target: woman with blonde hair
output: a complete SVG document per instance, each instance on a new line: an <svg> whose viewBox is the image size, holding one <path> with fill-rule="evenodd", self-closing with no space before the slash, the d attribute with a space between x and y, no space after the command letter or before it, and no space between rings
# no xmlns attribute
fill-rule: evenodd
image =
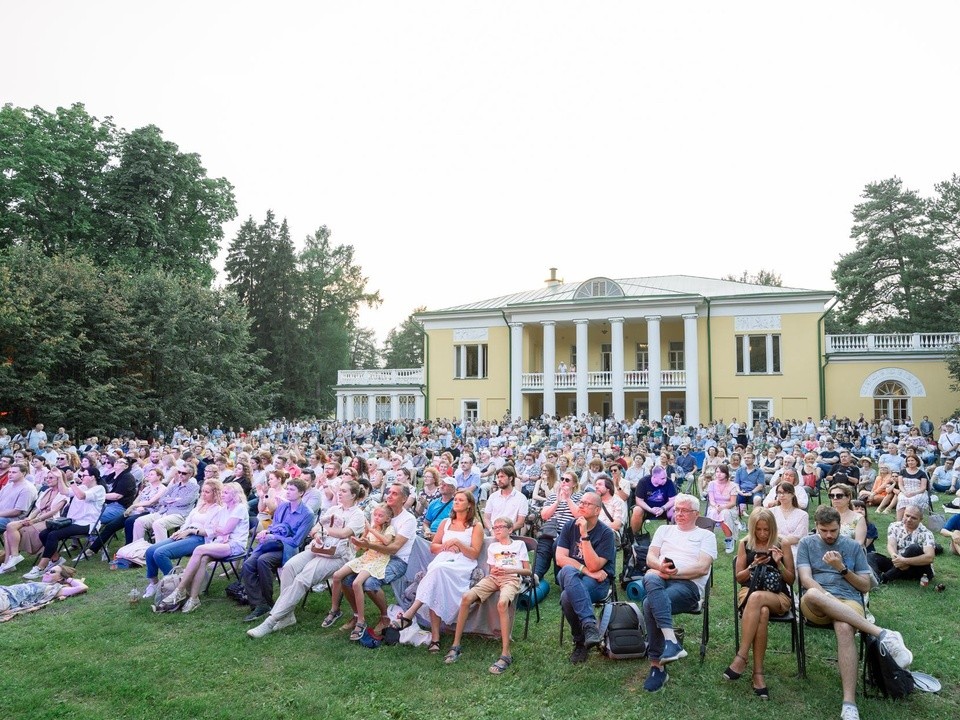
<svg viewBox="0 0 960 720"><path fill-rule="evenodd" d="M768 621L771 615L783 615L790 607L792 602L786 588L795 581L794 559L791 552L784 552L778 541L778 530L774 513L764 508L757 508L751 514L748 521L748 532L738 545L734 576L741 587L738 593L739 610L742 614L742 630L739 647L733 661L723 673L724 680L734 681L740 678L746 670L749 652L753 650L753 692L761 700L770 700L764 677L764 661L767 642Z"/></svg>

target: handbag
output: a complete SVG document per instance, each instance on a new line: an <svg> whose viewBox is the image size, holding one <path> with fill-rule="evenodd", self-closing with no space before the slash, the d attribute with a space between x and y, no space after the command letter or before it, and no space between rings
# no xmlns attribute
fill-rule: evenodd
<svg viewBox="0 0 960 720"><path fill-rule="evenodd" d="M759 564L751 572L751 578L750 587L751 591L756 590L769 592L777 594L784 592L785 583L779 569L768 564Z"/></svg>
<svg viewBox="0 0 960 720"><path fill-rule="evenodd" d="M57 517L46 520L46 529L49 531L54 531L66 528L74 522L70 518L62 517Z"/></svg>

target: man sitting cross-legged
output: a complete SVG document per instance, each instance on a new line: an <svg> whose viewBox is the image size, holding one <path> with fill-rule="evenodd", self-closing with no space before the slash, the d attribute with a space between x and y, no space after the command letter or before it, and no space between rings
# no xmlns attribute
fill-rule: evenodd
<svg viewBox="0 0 960 720"><path fill-rule="evenodd" d="M804 590L800 605L801 612L812 623L819 625L832 625L837 638L838 662L843 692L841 720L859 720L859 713L855 701L858 659L854 638L857 630L877 637L901 667L907 668L912 661L912 654L905 646L899 632L883 629L865 619L862 595L870 590L873 581L864 550L858 542L850 538L840 536L840 513L832 507L820 505L815 514L816 533L806 536L799 542L796 564L801 584Z"/></svg>

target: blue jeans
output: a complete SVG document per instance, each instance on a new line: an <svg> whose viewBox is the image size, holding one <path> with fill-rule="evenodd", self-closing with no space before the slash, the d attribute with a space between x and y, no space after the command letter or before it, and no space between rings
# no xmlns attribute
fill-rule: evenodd
<svg viewBox="0 0 960 720"><path fill-rule="evenodd" d="M168 539L155 544L148 548L146 554L146 572L147 578L153 580L157 578L160 570L165 575L170 573L173 568L172 558L190 557L195 549L204 543L204 538L199 535L191 535L181 540Z"/></svg>
<svg viewBox="0 0 960 720"><path fill-rule="evenodd" d="M662 629L673 629L672 616L677 613L694 612L698 609L700 601L700 590L692 580L664 580L656 572L651 570L646 573L643 579L646 596L643 605L644 618L648 641L648 658L654 661L660 660L664 646L664 637Z"/></svg>
<svg viewBox="0 0 960 720"><path fill-rule="evenodd" d="M384 586L392 583L397 579L405 575L407 568L407 563L393 555L388 562L383 580L372 577L370 577L364 582L363 587L364 591L369 592L376 592ZM344 578L343 583L344 591L347 592L352 586L353 582L357 576L354 573Z"/></svg>
<svg viewBox="0 0 960 720"><path fill-rule="evenodd" d="M609 591L610 583L609 579L599 582L588 576L582 575L572 566L568 566L561 568L557 576L561 591L560 601L563 614L570 625L575 644L583 644L584 638L583 623L596 622L592 603L603 600Z"/></svg>
<svg viewBox="0 0 960 720"><path fill-rule="evenodd" d="M100 522L102 526L106 525L110 523L123 515L125 509L119 502L111 501L106 504L103 510L100 518Z"/></svg>

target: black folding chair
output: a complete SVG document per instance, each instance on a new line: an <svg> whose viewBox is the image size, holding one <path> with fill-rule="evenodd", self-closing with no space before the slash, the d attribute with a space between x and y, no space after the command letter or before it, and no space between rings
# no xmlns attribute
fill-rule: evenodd
<svg viewBox="0 0 960 720"><path fill-rule="evenodd" d="M787 587L787 593L790 599L790 606L786 613L779 615L770 615L769 622L774 623L789 623L791 630L791 652L795 654L796 658L799 678L805 677L805 666L803 656L801 651L800 634L798 618L798 611L795 606L793 589L792 585ZM742 610L739 606L738 595L740 586L736 579L736 555L733 555L733 590L734 612L734 639L735 653L739 653L740 633L740 623L742 616Z"/></svg>

